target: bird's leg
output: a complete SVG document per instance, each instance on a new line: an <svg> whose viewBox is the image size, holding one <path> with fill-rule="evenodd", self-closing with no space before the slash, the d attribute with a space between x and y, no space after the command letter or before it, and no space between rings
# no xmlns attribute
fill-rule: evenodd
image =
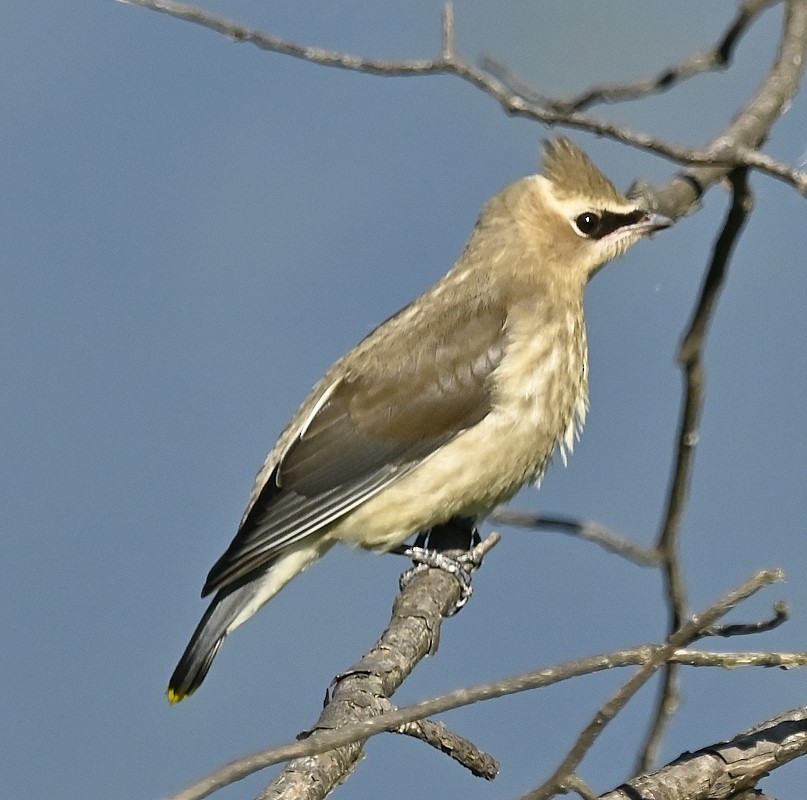
<svg viewBox="0 0 807 800"><path fill-rule="evenodd" d="M480 543L481 539L476 524L476 517L456 517L443 524L419 533L415 541L415 547L423 548L428 550L442 552L452 550L463 550L468 551Z"/></svg>
<svg viewBox="0 0 807 800"><path fill-rule="evenodd" d="M481 541L476 524L476 517L456 517L443 524L419 533L413 546L401 545L389 551L411 558L416 566L401 575L401 588L405 587L417 573L428 568L437 568L452 574L460 584L461 594L460 600L449 615L457 613L465 604L472 594L471 571L477 564L471 563L473 558L471 551ZM457 551L467 551L458 555L453 555Z"/></svg>

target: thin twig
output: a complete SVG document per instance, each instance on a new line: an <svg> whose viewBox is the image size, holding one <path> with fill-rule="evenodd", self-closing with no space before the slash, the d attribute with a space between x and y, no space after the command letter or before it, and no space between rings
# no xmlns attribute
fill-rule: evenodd
<svg viewBox="0 0 807 800"><path fill-rule="evenodd" d="M453 3L449 0L443 5L442 26L442 58L447 61L452 60L455 56L456 49L455 44L454 14Z"/></svg>
<svg viewBox="0 0 807 800"><path fill-rule="evenodd" d="M682 164L709 166L713 171L700 182L704 186L714 182L736 166L749 166L781 179L807 197L807 173L788 166L758 152L756 148L795 93L804 67L803 59L780 59L782 78L773 86L766 83L760 91L779 101L778 106L754 121L743 134L721 139L719 147L713 146L699 150L680 146L577 111L560 112L547 107L531 98L514 91L489 72L466 61L454 51L445 53L446 30L452 29L443 21L443 52L437 58L396 61L370 58L303 45L232 22L192 5L165 0L117 0L122 3L151 9L204 27L229 37L236 42L249 42L262 49L305 60L319 65L386 77L452 74L470 83L497 100L507 113L528 118L551 126L559 124L604 136L657 154ZM796 41L804 19L798 13L803 0L788 0L793 12L790 28ZM687 209L666 209L680 216ZM801 39L802 57L805 43ZM696 200L691 196L689 206Z"/></svg>
<svg viewBox="0 0 807 800"><path fill-rule="evenodd" d="M734 669L740 667L753 667L790 669L803 667L807 666L807 652L793 652L789 653L775 652L710 652L695 650L682 649L675 652L668 662L694 667L721 667L729 669Z"/></svg>
<svg viewBox="0 0 807 800"><path fill-rule="evenodd" d="M487 519L492 521L517 527L533 529L553 530L598 544L604 549L641 566L658 567L660 563L660 557L655 549L644 548L618 535L599 523L565 517L541 515L530 512L519 511L505 506L498 506Z"/></svg>
<svg viewBox="0 0 807 800"><path fill-rule="evenodd" d="M684 394L674 467L666 508L657 545L661 558L670 612L669 631L679 629L686 608L686 596L678 543L684 514L687 504L705 392L705 374L702 358L709 326L724 284L731 255L751 210L752 200L747 181L747 170L739 169L730 175L733 187L732 204L714 247L710 265L690 324L680 346L678 359L684 374ZM652 722L638 759L637 772L646 772L655 762L666 725L678 706L678 668L670 663L665 668Z"/></svg>
<svg viewBox="0 0 807 800"><path fill-rule="evenodd" d="M746 623L717 625L704 630L703 635L713 637L730 637L742 635L751 635L770 631L778 627L789 619L789 609L786 603L780 600L774 603L774 613L769 619Z"/></svg>
<svg viewBox="0 0 807 800"><path fill-rule="evenodd" d="M546 800L557 792L565 789L568 776L574 774L585 755L592 747L606 726L658 669L662 667L675 651L696 639L703 630L713 624L735 606L763 587L783 577L780 571L764 571L757 574L702 613L691 618L670 636L663 646L656 648L652 656L599 710L580 735L574 745L550 778L539 787L523 796L522 800Z"/></svg>
<svg viewBox="0 0 807 800"><path fill-rule="evenodd" d="M505 65L490 57L483 57L480 65L514 91L560 113L584 110L597 103L613 103L628 100L635 100L647 95L666 91L687 80L708 71L726 68L730 64L735 47L742 35L763 11L782 0L748 0L743 4L720 40L705 51L699 52L675 64L663 69L653 76L628 83L593 86L572 97L560 98L539 94L520 79Z"/></svg>

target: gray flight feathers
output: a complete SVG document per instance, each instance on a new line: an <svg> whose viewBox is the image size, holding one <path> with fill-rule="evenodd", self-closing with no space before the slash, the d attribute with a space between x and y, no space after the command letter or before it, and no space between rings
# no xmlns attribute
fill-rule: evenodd
<svg viewBox="0 0 807 800"><path fill-rule="evenodd" d="M203 681L231 625L257 592L256 582L250 580L232 584L226 589L218 593L214 601L208 607L197 627L170 680L168 694L172 703L193 693Z"/></svg>
<svg viewBox="0 0 807 800"><path fill-rule="evenodd" d="M453 325L409 325L403 331L392 359L373 360L373 341L385 343L382 329L408 310L404 309L363 341L366 354L345 376L318 390L323 402L315 394L303 405L315 408L315 414L299 423L285 452L266 480L229 548L210 571L203 594L218 590L267 565L292 546L318 532L400 478L455 435L479 422L491 410L490 377L500 362L505 348L505 309L481 305L474 309L446 309L446 313L458 316Z"/></svg>

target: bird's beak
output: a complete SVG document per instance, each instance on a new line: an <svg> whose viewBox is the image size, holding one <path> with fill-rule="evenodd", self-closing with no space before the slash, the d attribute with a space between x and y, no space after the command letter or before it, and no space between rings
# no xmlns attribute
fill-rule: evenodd
<svg viewBox="0 0 807 800"><path fill-rule="evenodd" d="M644 236L651 235L657 231L670 227L674 224L673 219L655 212L638 210L628 215L635 220L621 226L606 235L601 241L608 242L622 242L627 241L631 243Z"/></svg>
<svg viewBox="0 0 807 800"><path fill-rule="evenodd" d="M671 227L674 223L673 219L664 215L648 211L635 225L631 226L634 230L642 234L651 234L657 231Z"/></svg>

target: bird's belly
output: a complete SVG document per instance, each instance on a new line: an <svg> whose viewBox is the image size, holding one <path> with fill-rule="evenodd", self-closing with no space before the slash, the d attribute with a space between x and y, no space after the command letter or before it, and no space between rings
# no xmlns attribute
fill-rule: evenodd
<svg viewBox="0 0 807 800"><path fill-rule="evenodd" d="M329 532L329 537L368 548L386 550L401 543L413 534L458 516L483 516L499 503L508 499L526 482L541 476L556 443L535 412L519 417L493 412L486 419L449 442L404 476L337 522Z"/></svg>

